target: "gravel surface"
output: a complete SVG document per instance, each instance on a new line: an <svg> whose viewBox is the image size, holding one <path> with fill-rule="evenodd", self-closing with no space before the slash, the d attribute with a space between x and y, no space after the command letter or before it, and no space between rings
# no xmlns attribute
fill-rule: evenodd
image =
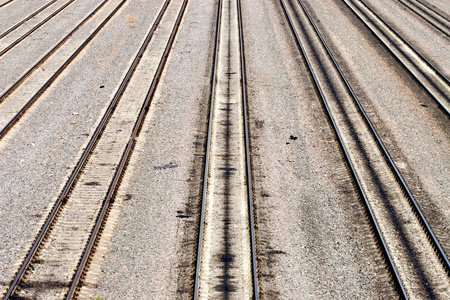
<svg viewBox="0 0 450 300"><path fill-rule="evenodd" d="M78 27L76 31L67 39L53 52L46 55L39 60L39 66L32 65L33 69L30 73L24 74L21 78L22 82L14 87L8 94L0 104L0 129L4 127L22 108L26 104L32 99L38 98L42 93L35 95L38 90L42 91L46 89L49 80L54 81L57 77L61 75L61 68L66 68L70 66L69 58L73 59L81 55L82 51L79 51L77 55L73 56L79 47L85 43L88 37L94 38L94 33L100 24L104 24L106 18L118 8L121 2L117 0L102 2L100 9L95 11L95 15L89 15L90 17ZM59 75L54 73L60 70Z"/></svg>
<svg viewBox="0 0 450 300"><path fill-rule="evenodd" d="M255 223L257 227L258 276L261 299L389 299L397 296L332 132L278 0L242 1L253 178ZM92 299L93 294L108 299L191 299L197 248L197 230L207 123L216 14L218 0L189 0L186 12L142 130L91 264L81 298ZM22 118L0 142L0 296L4 292L32 242L124 76L164 0L129 0ZM450 171L450 127L448 118L342 1L323 0L319 1L303 0L356 93L445 250L450 257ZM78 0L0 58L0 94L97 6L101 1ZM369 3L448 76L450 72L448 40L396 1L364 0ZM0 34L50 0L15 0L0 9ZM450 8L447 0L420 0L437 5L449 18ZM86 28L73 38L82 41ZM180 6L183 0L172 0L171 5ZM109 7L120 0L110 0Z"/></svg>
<svg viewBox="0 0 450 300"><path fill-rule="evenodd" d="M77 183L73 188L63 209L60 213L47 242L42 246L37 259L42 262L35 265L33 271L28 274L22 292L18 296L28 298L55 299L62 298L67 291L66 286L70 285L73 273L77 266L78 260L72 259L81 256L90 234L103 200L106 196L111 182L128 141L150 84L166 45L179 11L179 5L171 5L167 10L151 41L118 104L108 124L84 168L83 173L78 179ZM57 286L45 285L49 282L59 282ZM93 280L88 284L95 284Z"/></svg>

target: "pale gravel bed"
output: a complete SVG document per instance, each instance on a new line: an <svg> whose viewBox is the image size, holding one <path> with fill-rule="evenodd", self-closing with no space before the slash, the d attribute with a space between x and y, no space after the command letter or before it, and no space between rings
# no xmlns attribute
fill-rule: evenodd
<svg viewBox="0 0 450 300"><path fill-rule="evenodd" d="M46 215L46 210L54 203L88 139L115 92L145 36L149 29L149 24L154 18L158 9L153 2L140 1L128 3L92 42L91 46L84 52L41 98L16 126L9 132L7 137L0 141L0 224L1 231L0 238L1 249L0 254L0 290L4 289L15 269L14 265L21 261L25 252L30 245Z"/></svg>
<svg viewBox="0 0 450 300"><path fill-rule="evenodd" d="M378 299L397 298L394 290L331 130L278 0L242 1L248 87L248 105L250 126L260 299ZM107 299L190 299L192 293L205 137L207 121L214 33L218 0L190 0L177 37L115 203L111 219L93 264L100 275L95 294ZM0 296L4 290L68 177L120 83L164 1L130 0L0 143ZM448 120L432 101L351 12L343 2L304 0L343 69L432 226L442 240L448 241L450 187L449 183L450 139ZM0 59L0 92L7 87L91 11L100 1L77 0L63 12ZM391 1L384 1L382 12L390 15L389 6L396 15L391 21L448 74L448 41L437 45L429 27ZM0 9L0 27L13 24L42 5L45 1L16 0ZM450 15L450 9L445 0L426 0L439 6ZM450 244L445 242L444 247L450 253Z"/></svg>
<svg viewBox="0 0 450 300"><path fill-rule="evenodd" d="M308 6L315 19L320 19L318 26L355 91L373 124L378 131L393 159L424 214L448 255L450 251L449 235L446 229L450 224L450 175L449 171L450 151L450 127L447 119L428 95L416 85L409 74L396 61L361 24L358 18L354 17L345 4L321 3L308 0Z"/></svg>
<svg viewBox="0 0 450 300"><path fill-rule="evenodd" d="M188 254L186 262L180 258L187 252L193 254L196 249L195 221L197 212L195 207L188 207L191 190L198 186L200 177L192 177L195 160L194 153L197 147L198 135L202 136L207 117L206 104L209 100L209 88L212 58L212 43L214 34L216 1L190 0L152 105L131 160L132 171L126 174L120 193L125 196L121 203L117 226L111 241L111 246L103 263L96 294L108 299L187 299L191 296L190 278L182 277L185 272L190 274L194 263L194 256ZM201 198L197 197L192 200L197 206ZM189 213L190 208L196 213ZM187 225L190 229L185 231Z"/></svg>

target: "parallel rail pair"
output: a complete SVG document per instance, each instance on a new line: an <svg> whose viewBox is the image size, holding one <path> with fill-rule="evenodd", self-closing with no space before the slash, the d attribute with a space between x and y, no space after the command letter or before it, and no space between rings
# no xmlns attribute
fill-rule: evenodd
<svg viewBox="0 0 450 300"><path fill-rule="evenodd" d="M258 298L257 268L256 257L255 234L253 217L252 176L250 154L250 146L248 126L248 120L246 86L246 77L244 43L241 4L240 0L227 0L228 7L226 25L222 29L223 1L219 0L217 11L214 51L209 106L209 114L206 143L203 178L201 206L197 249L197 253L194 286L194 299L205 297L205 295L201 295L199 287L202 283L211 286L211 282L206 283L201 279L202 269L202 252L205 251L204 231L208 189L209 189L211 157L212 153L211 147L213 131L216 116L219 103L215 100L217 85L220 76L228 78L228 87L236 87L231 82L231 76L240 76L240 93L242 98L241 108L236 108L237 111L242 110L242 115L236 119L221 122L224 127L233 126L232 124L224 125L225 122L242 124L242 133L244 142L243 159L245 163L245 174L240 175L246 178L238 183L245 186L248 212L248 222L250 250L251 286L253 300ZM231 54L230 45L235 37L230 36L222 42L220 38L222 31L227 31L229 35L233 34L232 26L234 17L233 1L236 1L237 25L239 49L239 54L235 56ZM223 59L226 57L233 62L228 61L229 65L239 58L240 74L234 69L224 70L224 74L218 74L219 48L220 43L228 44L228 48L223 46L220 55ZM221 283L219 278L213 278L215 286L221 286L221 297L227 298L226 294L234 288L226 281ZM231 192L227 190L228 181L232 166L220 168L226 169L220 181L224 181L226 200ZM227 148L233 138L240 139L239 134L235 137L227 131L223 133L224 138L219 140ZM233 218L223 220L225 229L229 227L226 223L231 223ZM234 276L227 271L220 278L230 278ZM225 93L229 94L239 94L239 91L231 89ZM221 245L226 248L234 246L228 241L223 241L226 245ZM223 110L231 110L230 106L224 106ZM228 257L223 260L228 260L231 254L221 254ZM212 263L214 268L221 268L221 267ZM212 218L221 218L218 214ZM228 214L230 213L221 211L219 213ZM225 203L225 211L229 205ZM221 153L216 155L230 155ZM227 270L226 266L222 268Z"/></svg>

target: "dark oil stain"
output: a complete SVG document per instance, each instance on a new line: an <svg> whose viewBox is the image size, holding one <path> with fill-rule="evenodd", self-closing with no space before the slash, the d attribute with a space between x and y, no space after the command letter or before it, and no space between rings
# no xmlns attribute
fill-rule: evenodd
<svg viewBox="0 0 450 300"><path fill-rule="evenodd" d="M50 281L38 281L26 282L22 284L20 284L20 288L25 289L36 289L37 291L41 290L42 291L46 291L55 289L59 289L62 287L70 287L70 282L52 281L48 280ZM13 297L13 299L37 299L35 298L22 298L24 297L17 298Z"/></svg>
<svg viewBox="0 0 450 300"><path fill-rule="evenodd" d="M124 201L128 201L131 200L133 196L131 195L133 194L126 194L124 200Z"/></svg>
<svg viewBox="0 0 450 300"><path fill-rule="evenodd" d="M190 218L190 216L181 214L179 214L175 216L178 218Z"/></svg>
<svg viewBox="0 0 450 300"><path fill-rule="evenodd" d="M182 241L177 248L177 255L178 259L176 268L177 272L177 299L192 299L195 273L199 222L201 203L201 197L204 163L204 158L206 146L206 135L208 122L204 122L205 118L208 114L210 90L210 86L203 86L203 96L194 112L196 115L195 119L199 120L196 124L196 133L193 138L192 145L194 152L193 158L189 167L189 178L185 180L189 183L189 194L183 206L183 210L178 210L176 214L190 216L189 218L180 218L179 226L180 230L185 233L181 236ZM212 70L209 65L205 64L205 76L210 77ZM214 35L214 30L211 34Z"/></svg>
<svg viewBox="0 0 450 300"><path fill-rule="evenodd" d="M169 162L171 163L161 166L154 166L154 170L163 170L167 169L176 168L178 167L178 164L175 162Z"/></svg>
<svg viewBox="0 0 450 300"><path fill-rule="evenodd" d="M299 138L297 136L291 135L290 135L289 139L292 140L296 140Z"/></svg>
<svg viewBox="0 0 450 300"><path fill-rule="evenodd" d="M86 184L84 185L91 186L100 186L101 184L99 182L95 181L91 182L84 183Z"/></svg>
<svg viewBox="0 0 450 300"><path fill-rule="evenodd" d="M261 191L261 197L270 197L270 196L267 192Z"/></svg>
<svg viewBox="0 0 450 300"><path fill-rule="evenodd" d="M287 255L287 253L283 251L279 250L272 250L265 252L269 255L275 255L282 254Z"/></svg>
<svg viewBox="0 0 450 300"><path fill-rule="evenodd" d="M228 254L222 254L220 257L220 261L226 263L231 263L233 260L233 255L226 253Z"/></svg>
<svg viewBox="0 0 450 300"><path fill-rule="evenodd" d="M264 120L257 120L254 122L256 129L262 129L264 126Z"/></svg>

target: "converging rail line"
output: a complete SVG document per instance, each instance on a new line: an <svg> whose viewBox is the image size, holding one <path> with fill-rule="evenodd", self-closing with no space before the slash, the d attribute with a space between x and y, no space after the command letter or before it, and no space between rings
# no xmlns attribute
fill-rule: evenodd
<svg viewBox="0 0 450 300"><path fill-rule="evenodd" d="M49 78L45 80L38 74L36 78L32 78L36 71L58 51L70 38L77 31L103 7L109 0L105 0L98 6L69 33L28 70L4 92L0 96L0 141L6 134L21 118L26 112L52 84L58 77L81 52L105 26L120 9L125 4L126 0L121 1L79 46L73 52L56 70ZM24 102L23 94L33 94L33 96ZM37 91L27 92L31 87L38 86ZM23 86L24 91L18 91ZM31 83L26 85L28 79ZM15 95L16 89L18 96Z"/></svg>
<svg viewBox="0 0 450 300"><path fill-rule="evenodd" d="M83 276L86 272L100 232L106 221L108 213L133 150L160 79L186 8L188 0L174 1L166 0L131 65L115 95L53 208L20 269L16 275L5 297L7 299L15 295L34 294L33 289L38 288L33 283L48 278L46 271L51 265L53 272L51 280L58 276L60 283L58 287L44 292L49 298L59 297L65 294L66 299L71 299L79 293ZM145 96L143 102L135 101L136 95L131 93L127 87L131 83ZM67 272L67 264L74 264L73 269ZM158 66L154 60L155 56L160 57ZM77 220L73 219L73 214L77 214ZM65 251L58 251L59 247L63 247ZM73 260L80 257L78 264ZM153 77L151 84L147 79ZM41 261L36 265L35 260Z"/></svg>
<svg viewBox="0 0 450 300"><path fill-rule="evenodd" d="M450 268L448 259L405 183L349 84L311 18L301 0L296 5L291 0L289 8L283 0L280 0L298 46L307 66L325 111L328 117L349 169L351 176L360 195L376 237L401 297L407 299L409 295L419 295L433 298L448 297L449 284L448 275Z"/></svg>
<svg viewBox="0 0 450 300"><path fill-rule="evenodd" d="M13 48L43 25L46 23L58 14L65 9L75 1L76 0L70 0L67 2L43 20L21 36L10 43L10 44L0 51L0 57L2 56Z"/></svg>
<svg viewBox="0 0 450 300"><path fill-rule="evenodd" d="M0 4L0 8L12 2L13 1L15 0L8 0Z"/></svg>
<svg viewBox="0 0 450 300"><path fill-rule="evenodd" d="M444 34L448 37L450 37L450 21L428 5L425 4L419 1L407 0L398 0L406 7L435 28Z"/></svg>
<svg viewBox="0 0 450 300"><path fill-rule="evenodd" d="M435 101L440 109L445 113L447 117L450 117L450 81L434 66L396 31L387 22L362 0L344 0L346 4L385 46L393 55L412 75L417 81L430 95Z"/></svg>
<svg viewBox="0 0 450 300"><path fill-rule="evenodd" d="M44 5L28 16L1 34L0 35L0 39L4 37L13 31L26 22L56 2L58 0L52 0Z"/></svg>
<svg viewBox="0 0 450 300"><path fill-rule="evenodd" d="M221 0L218 5L213 67L211 83L210 106L205 156L202 195L194 289L194 299L227 299L231 298L244 299L258 299L255 241L253 219L251 172L247 118L245 63L241 8L239 0Z"/></svg>
<svg viewBox="0 0 450 300"><path fill-rule="evenodd" d="M450 17L441 11L439 11L439 10L436 6L432 5L426 1L420 0L414 0L419 3L425 7L430 10L434 13L438 15L442 18L446 20L448 22L450 22Z"/></svg>

